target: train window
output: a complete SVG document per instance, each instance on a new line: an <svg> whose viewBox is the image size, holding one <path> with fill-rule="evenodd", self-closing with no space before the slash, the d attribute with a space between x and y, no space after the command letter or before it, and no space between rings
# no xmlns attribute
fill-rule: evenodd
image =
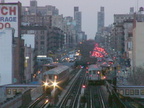
<svg viewBox="0 0 144 108"><path fill-rule="evenodd" d="M129 89L125 89L125 95L129 95Z"/></svg>
<svg viewBox="0 0 144 108"><path fill-rule="evenodd" d="M49 75L49 79L52 79L52 75Z"/></svg>
<svg viewBox="0 0 144 108"><path fill-rule="evenodd" d="M23 89L18 89L18 92L22 93Z"/></svg>
<svg viewBox="0 0 144 108"><path fill-rule="evenodd" d="M125 92L121 89L120 88L119 92L122 96L124 93Z"/></svg>
<svg viewBox="0 0 144 108"><path fill-rule="evenodd" d="M141 89L141 95L144 95L144 89Z"/></svg>
<svg viewBox="0 0 144 108"><path fill-rule="evenodd" d="M134 89L130 89L130 95L134 95Z"/></svg>
<svg viewBox="0 0 144 108"><path fill-rule="evenodd" d="M137 89L135 89L135 95L139 95L139 90Z"/></svg>
<svg viewBox="0 0 144 108"><path fill-rule="evenodd" d="M44 80L48 79L47 78L46 74L45 76L44 74Z"/></svg>
<svg viewBox="0 0 144 108"><path fill-rule="evenodd" d="M13 89L13 94L16 94L17 90L18 89Z"/></svg>
<svg viewBox="0 0 144 108"><path fill-rule="evenodd" d="M11 93L11 89L7 89L7 94L10 95Z"/></svg>

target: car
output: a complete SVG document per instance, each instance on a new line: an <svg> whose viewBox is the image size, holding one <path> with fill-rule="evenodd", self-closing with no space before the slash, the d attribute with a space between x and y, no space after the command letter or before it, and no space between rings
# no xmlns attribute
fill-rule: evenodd
<svg viewBox="0 0 144 108"><path fill-rule="evenodd" d="M69 62L74 62L76 60L73 58L69 58Z"/></svg>

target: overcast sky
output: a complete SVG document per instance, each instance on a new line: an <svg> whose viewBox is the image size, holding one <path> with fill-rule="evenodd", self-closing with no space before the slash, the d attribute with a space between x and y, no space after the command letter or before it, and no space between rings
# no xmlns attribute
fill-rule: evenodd
<svg viewBox="0 0 144 108"><path fill-rule="evenodd" d="M82 30L88 35L88 39L94 39L97 29L97 12L100 11L100 7L102 6L105 7L105 26L107 26L113 23L113 15L116 14L124 14L129 13L130 7L134 7L136 12L138 8L136 7L144 7L144 0L37 0L38 4L38 6L52 5L59 9L59 14L63 14L64 18L66 16L72 16L73 18L73 14L74 6L79 6L79 9L82 13ZM15 2L20 1L22 4L22 6L29 6L30 4L30 0L5 0L5 2Z"/></svg>

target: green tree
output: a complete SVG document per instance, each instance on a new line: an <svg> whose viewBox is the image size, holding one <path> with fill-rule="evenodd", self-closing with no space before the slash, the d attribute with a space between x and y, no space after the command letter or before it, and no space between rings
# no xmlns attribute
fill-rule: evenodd
<svg viewBox="0 0 144 108"><path fill-rule="evenodd" d="M97 43L93 40L88 40L86 41L85 41L79 44L79 46L78 46L80 50L81 55L83 58L91 56L90 55L90 51L93 51L95 43Z"/></svg>

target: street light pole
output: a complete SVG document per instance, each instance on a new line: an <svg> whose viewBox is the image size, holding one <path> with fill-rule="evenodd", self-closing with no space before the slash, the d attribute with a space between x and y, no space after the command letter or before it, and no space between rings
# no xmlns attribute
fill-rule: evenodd
<svg viewBox="0 0 144 108"><path fill-rule="evenodd" d="M117 79L117 68L115 64L114 69L114 76L113 80L114 90L116 91Z"/></svg>

